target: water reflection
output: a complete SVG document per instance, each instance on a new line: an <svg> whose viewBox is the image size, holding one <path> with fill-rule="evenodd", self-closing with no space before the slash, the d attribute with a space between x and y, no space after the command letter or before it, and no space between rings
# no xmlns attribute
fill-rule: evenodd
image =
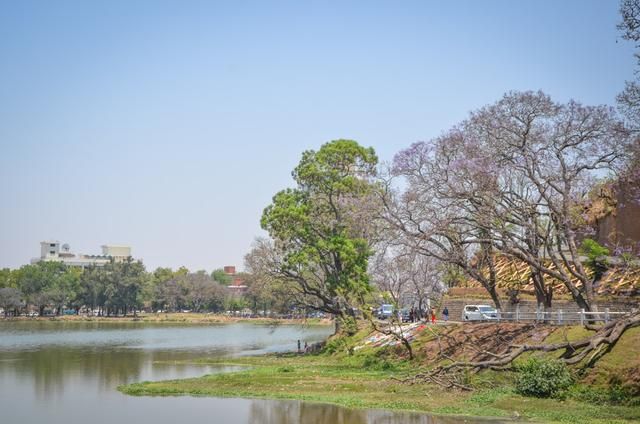
<svg viewBox="0 0 640 424"><path fill-rule="evenodd" d="M178 326L174 325L162 326L139 323L55 322L6 322L0 323L0 377L24 382L31 380L36 397L41 400L61 395L68 385L83 386L90 390L102 393L113 391L117 385L138 381L193 377L221 371L225 368L186 362L208 357L242 354L246 352L293 349L299 339L313 341L322 340L331 332L331 328L323 327L303 328L291 326L268 327L249 325Z"/></svg>
<svg viewBox="0 0 640 424"><path fill-rule="evenodd" d="M487 423L498 424L504 421L492 419L488 420L479 420L455 417L435 417L423 414L395 412L380 410L366 410L348 409L333 405L298 401L252 401L250 408L249 424L283 424L316 423L347 424L434 424Z"/></svg>
<svg viewBox="0 0 640 424"><path fill-rule="evenodd" d="M140 381L185 378L238 369L238 367L228 367L180 362L193 359L193 355L182 352L175 353L163 351L153 351L129 349L88 349L65 347L51 347L46 349L18 352L0 352L0 376L24 381L31 380L37 399L45 400L64 392L65 385L75 385L90 386L92 390L102 393L112 391L117 385Z"/></svg>

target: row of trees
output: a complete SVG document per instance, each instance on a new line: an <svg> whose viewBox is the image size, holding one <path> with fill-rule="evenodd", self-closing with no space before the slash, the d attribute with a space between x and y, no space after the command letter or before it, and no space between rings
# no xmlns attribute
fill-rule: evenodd
<svg viewBox="0 0 640 424"><path fill-rule="evenodd" d="M579 246L586 230L580 215L596 177L622 171L629 162L628 155L633 139L612 108L584 106L572 101L565 104L556 103L542 92L508 93L496 104L477 110L466 120L435 140L415 144L396 156L390 175L404 177L408 187L401 192L394 192L389 183L385 199L386 215L390 223L404 234L414 248L426 255L456 266L483 285L499 308L494 262L496 252L523 261L529 266L538 302L550 308L553 294L550 278L562 282L580 307L591 312L595 307L593 281L584 263Z"/></svg>
<svg viewBox="0 0 640 424"><path fill-rule="evenodd" d="M140 309L176 311L186 309L197 312L208 311L216 312L230 310L234 311L249 308L255 311L273 310L279 312L288 309L286 298L276 299L259 284L252 284L251 278L245 278L251 287L244 293L231 292L227 287L231 282L231 277L220 270L213 271L210 275L204 271L190 272L185 266L175 270L168 268L158 268L152 272L147 272L141 262L132 260L123 262L111 262L102 267L89 267L85 269L69 267L59 262L41 262L12 270L5 268L0 271L0 305L6 315L19 313L34 309L42 316L46 311L59 315L66 309L78 311L83 308L106 316L134 314Z"/></svg>
<svg viewBox="0 0 640 424"><path fill-rule="evenodd" d="M583 215L595 182L632 174L639 140L611 106L586 106L574 101L559 104L542 92L511 92L495 103L475 111L467 119L433 140L417 143L397 154L391 166L379 171L374 151L350 140L338 140L325 144L317 151L306 151L293 174L297 187L278 192L264 212L261 223L271 238L258 241L247 259L248 270L265 281L288 287L297 303L331 313L344 320L375 302L372 282L397 304L405 292L412 292L415 303L440 290L448 278L471 278L480 282L500 309L502 303L497 288L495 259L498 254L527 264L539 303L551 308L554 284L561 282L581 308L590 311L597 310L593 277L580 245L590 232Z"/></svg>

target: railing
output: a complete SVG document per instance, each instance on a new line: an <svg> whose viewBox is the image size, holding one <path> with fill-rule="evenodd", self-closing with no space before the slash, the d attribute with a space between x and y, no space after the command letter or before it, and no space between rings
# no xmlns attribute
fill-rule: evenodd
<svg viewBox="0 0 640 424"><path fill-rule="evenodd" d="M561 325L578 324L583 325L586 323L608 323L631 313L629 312L612 312L607 307L604 311L594 312L587 312L583 309L576 311L566 312L562 310L552 311L545 311L540 307L534 312L522 312L517 305L516 311L508 312L497 310L497 321L525 322L537 322Z"/></svg>

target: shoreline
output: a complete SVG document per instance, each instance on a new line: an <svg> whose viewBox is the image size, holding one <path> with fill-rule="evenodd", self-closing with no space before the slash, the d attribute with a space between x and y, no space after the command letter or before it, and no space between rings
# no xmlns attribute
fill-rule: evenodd
<svg viewBox="0 0 640 424"><path fill-rule="evenodd" d="M231 324L240 323L260 325L295 325L318 326L329 326L334 324L332 320L324 318L323 319L315 318L304 319L300 318L271 318L259 317L255 318L237 317L215 314L187 313L149 313L136 316L116 317L72 315L33 317L22 316L16 317L0 317L0 322L75 322L79 323L83 322L106 323L158 323L199 324Z"/></svg>
<svg viewBox="0 0 640 424"><path fill-rule="evenodd" d="M640 421L640 407L633 405L615 404L593 399L568 397L559 399L525 397L516 393L513 384L513 374L488 371L470 377L475 383L476 390L471 392L451 390L426 382L402 383L403 379L409 378L426 369L431 364L427 350L421 361L411 361L397 354L402 350L391 346L379 348L368 344L359 350L346 349L372 337L370 333L362 332L349 340L329 339L325 352L306 354L289 353L233 358L204 358L198 363L237 365L247 369L228 373L206 375L194 378L135 383L119 386L118 390L124 394L136 396L204 396L228 398L248 398L294 400L325 403L356 409L377 409L412 412L435 416L466 417L480 420L491 419L520 422L623 424ZM613 372L616 365L631 352L640 336L640 327L629 330L603 361L601 372ZM416 348L425 347L436 340L428 332L416 340ZM575 388L592 389L595 397L599 392L595 381L585 381ZM570 339L580 339L583 329L577 327L568 329ZM565 337L561 334L552 334L549 338Z"/></svg>
<svg viewBox="0 0 640 424"><path fill-rule="evenodd" d="M190 396L228 398L291 400L335 405L351 409L373 409L423 414L433 417L448 417L481 421L494 420L501 422L519 422L623 424L634 422L640 415L633 407L615 406L603 406L570 400L527 398L517 394L511 388L501 385L472 392L445 391L428 384L405 385L394 380L406 377L412 372L401 364L397 369L386 370L381 367L369 369L362 363L354 362L343 364L318 355L281 354L238 358L227 358L199 363L232 365L248 367L241 371L208 375L194 378L148 382L142 382L119 386L117 390L130 396Z"/></svg>

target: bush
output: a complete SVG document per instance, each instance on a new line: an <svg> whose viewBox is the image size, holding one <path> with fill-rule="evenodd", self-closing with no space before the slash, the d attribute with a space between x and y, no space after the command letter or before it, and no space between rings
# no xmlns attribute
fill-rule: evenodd
<svg viewBox="0 0 640 424"><path fill-rule="evenodd" d="M547 360L536 358L532 358L517 367L518 373L516 383L516 391L524 396L528 396L544 398L553 397L560 397L573 383L573 377L570 371L563 362L555 360Z"/></svg>
<svg viewBox="0 0 640 424"><path fill-rule="evenodd" d="M327 342L323 350L324 353L330 354L330 355L347 349L347 343L344 337L337 337Z"/></svg>
<svg viewBox="0 0 640 424"><path fill-rule="evenodd" d="M364 358L362 365L363 368L373 370L379 370L386 371L395 370L396 368L394 363L384 358L380 358L373 355L369 355Z"/></svg>
<svg viewBox="0 0 640 424"><path fill-rule="evenodd" d="M601 258L610 254L609 250L592 239L586 238L582 243L580 247L580 252L587 256L590 262L595 262L601 259Z"/></svg>

